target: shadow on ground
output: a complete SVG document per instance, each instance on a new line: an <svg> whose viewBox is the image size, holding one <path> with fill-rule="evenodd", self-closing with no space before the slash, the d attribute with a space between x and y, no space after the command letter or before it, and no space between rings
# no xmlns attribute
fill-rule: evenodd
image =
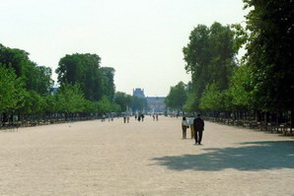
<svg viewBox="0 0 294 196"><path fill-rule="evenodd" d="M281 169L285 168L294 169L294 141L270 141L268 142L253 142L241 143L241 147L231 148L205 148L200 150L207 151L201 154L188 154L181 156L167 156L154 158L151 160L156 162L152 165L160 165L165 166L169 169L182 171L183 170L192 170L213 171L217 171L227 169L235 169L245 171L255 171L269 169ZM195 146L196 149L199 146Z"/></svg>

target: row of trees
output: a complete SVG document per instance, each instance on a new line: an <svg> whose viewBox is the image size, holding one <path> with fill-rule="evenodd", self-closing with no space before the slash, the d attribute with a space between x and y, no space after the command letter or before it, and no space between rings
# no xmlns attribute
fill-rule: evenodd
<svg viewBox="0 0 294 196"><path fill-rule="evenodd" d="M60 87L54 91L54 82L51 78L52 71L49 67L39 66L30 60L26 51L18 49L11 49L0 44L0 116L2 116L2 121L7 121L8 116L12 114L24 115L41 114L63 113L67 114L72 113L92 113L123 112L130 108L138 110L142 109L144 100L138 100L137 98L122 92L115 92L114 76L115 70L111 67L100 67L101 58L95 54L77 54L67 55L60 59L58 67L56 70Z"/></svg>
<svg viewBox="0 0 294 196"><path fill-rule="evenodd" d="M41 97L49 92L50 88L53 84L53 82L51 79L51 69L47 67L41 66L37 66L35 62L30 61L28 57L28 53L22 50L16 49L11 49L4 46L0 44L0 99L1 97L0 106L0 113L11 113L15 112L22 113L26 113L39 112L41 103L43 101Z"/></svg>
<svg viewBox="0 0 294 196"><path fill-rule="evenodd" d="M292 50L293 42L293 16L292 12L293 2L288 0L272 0L266 1L244 0L245 8L250 8L250 11L246 17L246 27L243 27L239 24L224 26L216 22L209 27L202 25L198 25L191 33L189 38L190 42L183 49L184 59L186 63L185 69L191 74L192 78L191 82L187 84L180 83L172 87L166 101L167 105L171 108L176 109L180 109L189 112L204 112L218 116L221 114L228 116L234 113L240 115L246 113L250 113L257 114L258 120L277 120L283 117L292 117L292 124L294 119L294 79L293 54ZM246 53L239 62L236 58L238 51L242 46L246 48ZM173 100L179 100L175 104ZM271 116L272 119L267 119Z"/></svg>

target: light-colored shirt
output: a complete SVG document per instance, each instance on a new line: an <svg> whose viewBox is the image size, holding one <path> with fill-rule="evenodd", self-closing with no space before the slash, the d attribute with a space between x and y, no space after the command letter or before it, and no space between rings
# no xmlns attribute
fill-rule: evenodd
<svg viewBox="0 0 294 196"><path fill-rule="evenodd" d="M193 125L193 124L195 118L194 117L190 117L189 119L188 117L188 123L189 125Z"/></svg>
<svg viewBox="0 0 294 196"><path fill-rule="evenodd" d="M189 125L187 121L188 120L182 120L182 126L188 126Z"/></svg>

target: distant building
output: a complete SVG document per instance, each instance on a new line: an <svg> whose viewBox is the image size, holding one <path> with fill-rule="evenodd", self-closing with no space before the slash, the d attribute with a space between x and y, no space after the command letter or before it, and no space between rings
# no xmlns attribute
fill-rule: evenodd
<svg viewBox="0 0 294 196"><path fill-rule="evenodd" d="M166 108L166 106L164 102L165 101L165 97L145 97L144 90L145 89L137 88L135 89L133 89L133 96L146 99L147 105L148 105L149 113L161 113L165 112Z"/></svg>
<svg viewBox="0 0 294 196"><path fill-rule="evenodd" d="M144 89L138 88L134 89L133 90L133 96L135 96L141 98L145 98L144 91Z"/></svg>
<svg viewBox="0 0 294 196"><path fill-rule="evenodd" d="M165 99L165 97L148 97L146 98L149 109L151 113L161 113L165 112L166 108L166 104L164 103Z"/></svg>

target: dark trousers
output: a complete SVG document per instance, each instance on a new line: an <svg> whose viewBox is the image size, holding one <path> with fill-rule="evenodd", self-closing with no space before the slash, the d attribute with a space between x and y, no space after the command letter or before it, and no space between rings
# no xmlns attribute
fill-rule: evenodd
<svg viewBox="0 0 294 196"><path fill-rule="evenodd" d="M195 131L195 143L196 143L200 144L202 140L203 131Z"/></svg>

